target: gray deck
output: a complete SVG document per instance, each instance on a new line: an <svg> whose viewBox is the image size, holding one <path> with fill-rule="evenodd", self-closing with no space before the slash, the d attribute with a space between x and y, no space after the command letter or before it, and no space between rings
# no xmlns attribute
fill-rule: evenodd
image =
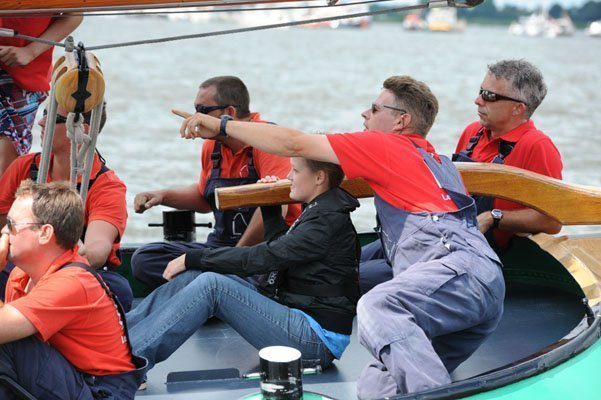
<svg viewBox="0 0 601 400"><path fill-rule="evenodd" d="M166 361L157 365L148 375L148 390L139 391L137 397L145 400L186 399L192 400L209 399L213 400L236 399L258 391L259 383L255 380L250 381L239 379L217 380L193 380L166 384L168 373L178 371L192 371L231 368L237 368L241 374L259 371L258 352L227 325L217 320L212 320L205 325ZM530 288L513 289L506 300L504 317L497 331L465 362L453 374L454 380L462 380L502 366L527 356L555 342L569 332L582 318L583 310L576 297L560 293L552 294ZM320 393L339 400L355 398L355 380L370 356L359 344L354 334L350 345L340 360L335 362L333 367L318 375L310 375L303 378L304 390Z"/></svg>

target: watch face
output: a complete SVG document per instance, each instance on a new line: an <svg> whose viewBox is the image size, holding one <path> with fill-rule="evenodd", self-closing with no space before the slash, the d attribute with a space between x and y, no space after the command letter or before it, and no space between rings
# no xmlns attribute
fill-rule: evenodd
<svg viewBox="0 0 601 400"><path fill-rule="evenodd" d="M503 214L501 210L497 209L493 209L491 212L491 214L494 219L498 219L502 218Z"/></svg>

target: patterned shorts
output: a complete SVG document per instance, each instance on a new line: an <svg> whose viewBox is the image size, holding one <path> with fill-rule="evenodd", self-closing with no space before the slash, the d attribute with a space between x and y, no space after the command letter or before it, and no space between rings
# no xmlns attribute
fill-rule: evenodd
<svg viewBox="0 0 601 400"><path fill-rule="evenodd" d="M32 92L24 90L15 84L9 74L0 69L0 134L10 138L18 155L22 155L26 154L30 151L32 143L32 128L38 107L47 97L47 92Z"/></svg>

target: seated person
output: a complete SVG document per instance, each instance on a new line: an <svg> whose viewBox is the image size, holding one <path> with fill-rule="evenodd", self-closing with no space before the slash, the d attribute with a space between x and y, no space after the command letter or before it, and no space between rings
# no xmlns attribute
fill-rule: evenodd
<svg viewBox="0 0 601 400"><path fill-rule="evenodd" d="M162 205L182 210L193 210L200 213L213 213L215 220L214 230L209 234L206 243L168 242L151 243L141 247L134 254L131 261L133 275L139 280L151 287L156 288L166 282L163 273L168 263L191 249L215 248L228 246L249 246L259 243L264 235L260 212L254 207L249 207L223 211L216 209L214 202L214 192L216 188L255 183L259 178L272 175L282 178L287 174L290 164L289 159L269 154L253 148L233 138L220 137L213 140L205 140L202 147L202 169L199 182L185 187L145 192L137 194L134 201L135 211L139 213L158 205ZM227 116L235 120L263 123L259 114L249 110L250 96L245 85L239 78L232 76L221 76L209 79L201 84L194 102L195 109L199 112L217 117ZM300 215L300 207L297 203L282 207L288 226Z"/></svg>
<svg viewBox="0 0 601 400"><path fill-rule="evenodd" d="M285 224L280 207L261 207L265 226L265 242L251 247L193 249L169 263L164 275L169 282L157 289L127 315L134 351L148 358L150 369L155 363L165 360L209 318L215 316L227 323L257 349L273 345L284 345L299 349L304 360L313 360L327 368L335 358L339 358L349 342L358 298L358 244L356 232L351 221L350 214L359 204L357 200L339 187L344 175L338 165L292 157L289 178L292 182L290 196L293 200L306 203L304 210L290 228ZM241 277L270 272L267 282L277 285L277 296L268 297Z"/></svg>
<svg viewBox="0 0 601 400"><path fill-rule="evenodd" d="M465 162L482 162L504 164L521 168L558 179L562 179L562 166L561 155L551 139L536 127L531 117L546 96L547 88L540 70L532 64L524 60L502 60L489 66L475 101L477 108L479 120L466 127L459 140L453 160ZM555 234L561 230L561 223L533 209L505 200L479 196L474 196L478 212L478 221L481 232L487 233L487 238L495 250L500 253L507 249L511 239L515 233L541 233Z"/></svg>
<svg viewBox="0 0 601 400"><path fill-rule="evenodd" d="M120 240L125 230L127 218L126 197L126 186L113 171L107 168L103 159L97 153L94 160L88 188L89 188L85 206L84 229L79 247L79 254L84 256L93 268L97 269L104 280L115 294L126 311L130 310L133 299L133 293L126 279L114 271L121 263L119 252ZM28 179L36 180L41 156L38 152L17 158L0 178L0 225L5 223L6 215L14 200L15 193L21 182ZM70 141L66 134L66 112L59 108L56 120L55 134L52 146L50 166L47 181L70 181ZM9 263L0 274L0 290L3 296L5 284L13 264ZM89 128L91 112L83 114L85 131ZM47 121L45 115L39 122L43 137ZM104 110L99 129L102 130L106 119L106 113Z"/></svg>
<svg viewBox="0 0 601 400"><path fill-rule="evenodd" d="M6 304L0 302L0 375L10 377L37 399L89 400L101 398L112 399L132 399L143 377L145 361L132 355L122 310L115 312L116 305L107 288L86 260L77 253L77 244L83 228L84 210L79 195L62 182L38 185L27 179L20 185L1 232L0 245L0 265L4 265L7 256L16 266L11 272L6 291ZM0 399L14 399L5 385L0 385Z"/></svg>

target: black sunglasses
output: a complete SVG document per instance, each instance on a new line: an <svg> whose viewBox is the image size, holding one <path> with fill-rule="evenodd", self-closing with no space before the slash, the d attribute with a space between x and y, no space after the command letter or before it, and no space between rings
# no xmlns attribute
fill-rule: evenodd
<svg viewBox="0 0 601 400"><path fill-rule="evenodd" d="M195 108L196 112L203 114L207 114L210 112L217 110L221 110L225 109L230 106L230 105L216 106L207 106L200 104L196 105L195 104ZM237 108L239 106L235 105L231 105L233 107Z"/></svg>
<svg viewBox="0 0 601 400"><path fill-rule="evenodd" d="M484 101L489 102L495 102L501 100L507 100L516 102L521 103L527 105L524 101L513 98L506 96L504 96L488 90L485 90L481 88L479 91L479 96L481 96Z"/></svg>
<svg viewBox="0 0 601 400"><path fill-rule="evenodd" d="M401 112L402 114L406 114L407 112L406 110L398 108L392 106L384 105L379 105L375 103L372 103L371 108L371 112L373 113L377 113L375 112L379 111L379 107L387 108L390 109Z"/></svg>
<svg viewBox="0 0 601 400"><path fill-rule="evenodd" d="M57 114L56 116L55 123L58 124L64 124L67 122L67 118L61 115ZM46 117L47 115L47 111L45 108L43 111L43 116Z"/></svg>

